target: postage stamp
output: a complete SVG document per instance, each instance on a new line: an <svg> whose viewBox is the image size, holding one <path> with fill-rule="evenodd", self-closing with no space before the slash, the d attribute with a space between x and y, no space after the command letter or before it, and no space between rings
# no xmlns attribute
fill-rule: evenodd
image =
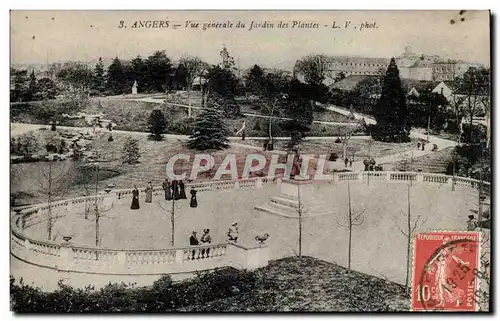
<svg viewBox="0 0 500 321"><path fill-rule="evenodd" d="M479 302L477 298L479 285L482 274L480 270L480 232L445 232L439 231L435 232L418 233L415 237L412 289L412 302L411 307L413 311L477 311Z"/></svg>

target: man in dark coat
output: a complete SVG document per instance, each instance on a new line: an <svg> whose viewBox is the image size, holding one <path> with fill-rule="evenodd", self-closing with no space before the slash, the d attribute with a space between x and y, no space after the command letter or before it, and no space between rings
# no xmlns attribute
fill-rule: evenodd
<svg viewBox="0 0 500 321"><path fill-rule="evenodd" d="M190 244L191 246L195 246L199 245L199 240L197 238L197 232L195 231L193 231L191 236L190 239ZM196 250L192 250L192 254L191 259L195 259Z"/></svg>
<svg viewBox="0 0 500 321"><path fill-rule="evenodd" d="M164 189L165 195L165 200L172 200L171 185L171 184L166 177L166 179L162 184L162 188Z"/></svg>

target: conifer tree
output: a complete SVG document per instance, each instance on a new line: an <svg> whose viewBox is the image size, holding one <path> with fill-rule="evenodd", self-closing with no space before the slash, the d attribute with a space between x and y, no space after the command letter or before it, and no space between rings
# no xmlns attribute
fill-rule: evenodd
<svg viewBox="0 0 500 321"><path fill-rule="evenodd" d="M106 85L109 92L113 94L122 94L126 91L127 82L125 70L120 60L116 57L108 68Z"/></svg>
<svg viewBox="0 0 500 321"><path fill-rule="evenodd" d="M103 61L101 57L100 57L97 64L96 65L93 74L91 88L93 92L99 94L104 93L105 89L105 74Z"/></svg>
<svg viewBox="0 0 500 321"><path fill-rule="evenodd" d="M198 116L193 124L193 132L188 143L188 147L191 149L202 150L214 149L221 150L229 147L229 141L227 137L229 136L229 130L224 123L221 113L215 110L206 110Z"/></svg>
<svg viewBox="0 0 500 321"><path fill-rule="evenodd" d="M166 118L164 114L161 110L157 109L151 112L148 123L148 129L150 133L149 138L149 139L159 141L163 140L163 133L165 132L167 124Z"/></svg>
<svg viewBox="0 0 500 321"><path fill-rule="evenodd" d="M122 159L123 163L130 164L135 164L137 163L140 156L138 142L138 140L130 137L129 136L124 144L122 152Z"/></svg>
<svg viewBox="0 0 500 321"><path fill-rule="evenodd" d="M374 139L389 142L405 142L409 141L409 134L410 130L409 115L407 108L405 95L402 87L398 69L394 58L392 58L389 65L384 78L381 96L378 102L374 108L373 113L377 122L372 133Z"/></svg>

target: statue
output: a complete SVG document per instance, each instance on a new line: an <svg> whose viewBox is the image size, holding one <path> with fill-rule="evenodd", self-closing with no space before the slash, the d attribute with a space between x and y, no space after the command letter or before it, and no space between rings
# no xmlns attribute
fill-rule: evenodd
<svg viewBox="0 0 500 321"><path fill-rule="evenodd" d="M137 89L138 91L137 85L138 87L137 82L138 81L134 81L134 83L132 87L132 94L135 95L137 94Z"/></svg>

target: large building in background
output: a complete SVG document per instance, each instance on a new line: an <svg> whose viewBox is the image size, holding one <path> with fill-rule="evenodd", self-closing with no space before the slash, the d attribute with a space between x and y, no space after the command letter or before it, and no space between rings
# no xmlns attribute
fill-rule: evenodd
<svg viewBox="0 0 500 321"><path fill-rule="evenodd" d="M482 67L482 64L453 60L447 60L435 55L431 55L417 54L413 52L412 47L407 46L403 54L395 58L400 74L401 79L410 79L422 81L450 81L460 76L472 67L477 68ZM324 65L324 68L327 70L325 84L329 85L337 79L344 78L338 76L366 75L364 76L384 74L391 58L380 58L336 56L329 56L321 55L318 62ZM293 71L294 77L304 82L304 77L298 69L296 64Z"/></svg>

